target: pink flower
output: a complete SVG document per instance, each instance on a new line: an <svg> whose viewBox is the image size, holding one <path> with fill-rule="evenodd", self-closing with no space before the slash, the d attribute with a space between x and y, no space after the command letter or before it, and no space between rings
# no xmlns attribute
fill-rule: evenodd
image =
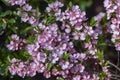
<svg viewBox="0 0 120 80"><path fill-rule="evenodd" d="M17 41L18 39L19 41L19 36L15 34L12 34L11 37L12 39Z"/></svg>
<svg viewBox="0 0 120 80"><path fill-rule="evenodd" d="M23 7L24 10L27 11L31 11L32 8L33 7L28 4L25 4Z"/></svg>
<svg viewBox="0 0 120 80"><path fill-rule="evenodd" d="M38 73L43 73L45 71L46 67L44 64L40 63L39 64L37 70Z"/></svg>
<svg viewBox="0 0 120 80"><path fill-rule="evenodd" d="M17 68L13 63L9 68L10 73L13 75L15 75L17 72Z"/></svg>
<svg viewBox="0 0 120 80"><path fill-rule="evenodd" d="M78 59L81 61L84 61L85 57L86 59L86 54L84 53L82 53L80 54Z"/></svg>
<svg viewBox="0 0 120 80"><path fill-rule="evenodd" d="M90 75L83 75L83 80L90 80Z"/></svg>
<svg viewBox="0 0 120 80"><path fill-rule="evenodd" d="M85 40L86 38L86 33L80 33L80 40Z"/></svg>
<svg viewBox="0 0 120 80"><path fill-rule="evenodd" d="M64 70L68 68L70 64L68 61L63 61L58 64L60 64L62 69Z"/></svg>
<svg viewBox="0 0 120 80"><path fill-rule="evenodd" d="M26 13L25 12L21 19L23 22L27 22L29 19L29 15Z"/></svg>
<svg viewBox="0 0 120 80"><path fill-rule="evenodd" d="M52 69L52 75L57 76L59 73L60 72L56 69Z"/></svg>
<svg viewBox="0 0 120 80"><path fill-rule="evenodd" d="M46 60L46 53L39 52L37 55L37 60L43 62L43 64Z"/></svg>
<svg viewBox="0 0 120 80"><path fill-rule="evenodd" d="M12 6L15 5L17 0L8 0L8 1Z"/></svg>
<svg viewBox="0 0 120 80"><path fill-rule="evenodd" d="M35 23L37 20L36 21L35 16L34 18L33 16L29 18L29 22L31 25Z"/></svg>
<svg viewBox="0 0 120 80"><path fill-rule="evenodd" d="M71 31L71 27L68 25L66 25L65 33L66 31L66 33L70 33Z"/></svg>
<svg viewBox="0 0 120 80"><path fill-rule="evenodd" d="M77 32L75 32L72 34L74 39L77 40L79 39L79 35L81 35Z"/></svg>
<svg viewBox="0 0 120 80"><path fill-rule="evenodd" d="M50 78L51 77L51 73L47 71L45 71L43 75L47 78Z"/></svg>
<svg viewBox="0 0 120 80"><path fill-rule="evenodd" d="M16 34L12 34L14 35L11 35L12 41L10 41L10 42L7 46L8 49L13 51L18 50L22 50L24 46L25 42L26 43L24 39L20 39L19 36L16 35Z"/></svg>
<svg viewBox="0 0 120 80"><path fill-rule="evenodd" d="M50 55L48 59L52 62L50 63L55 64L59 59L58 55L55 53L53 53L51 54Z"/></svg>
<svg viewBox="0 0 120 80"><path fill-rule="evenodd" d="M36 75L37 67L36 63L33 62L32 61L28 67L27 75L31 77L35 76Z"/></svg>
<svg viewBox="0 0 120 80"><path fill-rule="evenodd" d="M24 6L22 5L26 4L26 0L17 0L16 3L17 5Z"/></svg>
<svg viewBox="0 0 120 80"><path fill-rule="evenodd" d="M120 43L119 43L115 45L116 49L116 50L120 51Z"/></svg>
<svg viewBox="0 0 120 80"><path fill-rule="evenodd" d="M24 78L26 74L25 70L24 72L23 69L19 68L17 69L17 73L20 77Z"/></svg>
<svg viewBox="0 0 120 80"><path fill-rule="evenodd" d="M81 80L81 76L80 75L76 75L75 78L74 76L72 80Z"/></svg>
<svg viewBox="0 0 120 80"><path fill-rule="evenodd" d="M47 8L45 9L49 12L52 10L56 12L57 10L58 12L58 8L63 7L63 4L60 2L56 1L56 2L49 4Z"/></svg>
<svg viewBox="0 0 120 80"><path fill-rule="evenodd" d="M18 43L11 41L10 40L10 44L7 45L7 47L8 49L13 51L18 50Z"/></svg>

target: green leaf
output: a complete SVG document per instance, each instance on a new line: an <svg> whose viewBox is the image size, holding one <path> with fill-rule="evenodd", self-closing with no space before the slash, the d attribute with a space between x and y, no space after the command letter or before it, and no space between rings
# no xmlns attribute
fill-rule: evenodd
<svg viewBox="0 0 120 80"><path fill-rule="evenodd" d="M12 18L7 21L10 23L15 23L15 19L13 18Z"/></svg>
<svg viewBox="0 0 120 80"><path fill-rule="evenodd" d="M2 61L0 59L0 65L2 65Z"/></svg>
<svg viewBox="0 0 120 80"><path fill-rule="evenodd" d="M47 18L46 21L47 25L49 23L51 23L55 21L55 17L53 16L51 16Z"/></svg>
<svg viewBox="0 0 120 80"><path fill-rule="evenodd" d="M26 39L26 41L28 44L32 44L34 42L32 40L28 39Z"/></svg>
<svg viewBox="0 0 120 80"><path fill-rule="evenodd" d="M65 79L60 77L59 80L63 80Z"/></svg>
<svg viewBox="0 0 120 80"><path fill-rule="evenodd" d="M98 58L100 61L104 60L103 57L103 51L99 51L99 49L96 54L97 54Z"/></svg>
<svg viewBox="0 0 120 80"><path fill-rule="evenodd" d="M105 80L106 76L106 73L104 72L103 71L100 75L100 80Z"/></svg>
<svg viewBox="0 0 120 80"><path fill-rule="evenodd" d="M92 4L92 0L76 0L76 3L79 4L80 8L82 8L80 9L84 11L88 8L86 7L90 7Z"/></svg>
<svg viewBox="0 0 120 80"><path fill-rule="evenodd" d="M50 62L47 64L47 71L49 71L51 69L52 65Z"/></svg>
<svg viewBox="0 0 120 80"><path fill-rule="evenodd" d="M0 5L0 15L2 12L2 7Z"/></svg>
<svg viewBox="0 0 120 80"><path fill-rule="evenodd" d="M24 50L23 55L26 59L32 58L31 57L27 51L25 51Z"/></svg>
<svg viewBox="0 0 120 80"><path fill-rule="evenodd" d="M6 6L10 6L10 3L9 5L8 0L1 0Z"/></svg>
<svg viewBox="0 0 120 80"><path fill-rule="evenodd" d="M98 22L94 20L94 16L90 21L90 26L96 26L94 25Z"/></svg>
<svg viewBox="0 0 120 80"><path fill-rule="evenodd" d="M12 13L12 11L8 10L6 11L1 13L0 17L4 17L8 15L11 15Z"/></svg>
<svg viewBox="0 0 120 80"><path fill-rule="evenodd" d="M108 60L105 64L105 66L108 66L109 62Z"/></svg>
<svg viewBox="0 0 120 80"><path fill-rule="evenodd" d="M2 64L0 67L0 75L5 76L8 74L8 66L10 65L6 64Z"/></svg>
<svg viewBox="0 0 120 80"><path fill-rule="evenodd" d="M64 60L68 60L68 59L70 55L69 53L64 53L62 57Z"/></svg>
<svg viewBox="0 0 120 80"><path fill-rule="evenodd" d="M87 35L86 37L86 41L89 42L91 40L91 36Z"/></svg>
<svg viewBox="0 0 120 80"><path fill-rule="evenodd" d="M39 7L37 5L36 10L36 15L38 16L39 11Z"/></svg>
<svg viewBox="0 0 120 80"><path fill-rule="evenodd" d="M22 31L26 33L27 32L33 29L35 27L30 26L26 28Z"/></svg>
<svg viewBox="0 0 120 80"><path fill-rule="evenodd" d="M69 7L72 8L72 4L73 5L71 1L69 3Z"/></svg>
<svg viewBox="0 0 120 80"><path fill-rule="evenodd" d="M53 0L43 0L49 4L55 1Z"/></svg>

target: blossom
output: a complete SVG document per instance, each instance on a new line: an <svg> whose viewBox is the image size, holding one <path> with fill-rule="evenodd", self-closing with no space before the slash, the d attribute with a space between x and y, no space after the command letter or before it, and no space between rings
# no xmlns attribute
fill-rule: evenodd
<svg viewBox="0 0 120 80"><path fill-rule="evenodd" d="M115 45L116 49L116 50L120 51L120 43L119 43Z"/></svg>
<svg viewBox="0 0 120 80"><path fill-rule="evenodd" d="M11 43L7 45L7 48L10 50L14 51L18 50L22 50L24 46L24 44L27 42L23 39L20 39L18 35L14 34L12 36L11 34L12 41L9 42Z"/></svg>
<svg viewBox="0 0 120 80"><path fill-rule="evenodd" d="M63 7L63 4L60 2L56 1L56 2L49 4L47 8L45 9L49 12L52 10L56 11L54 12L58 11L58 8Z"/></svg>
<svg viewBox="0 0 120 80"><path fill-rule="evenodd" d="M30 24L34 24L36 21L35 16L34 18L33 16L29 18L29 22Z"/></svg>
<svg viewBox="0 0 120 80"><path fill-rule="evenodd" d="M120 32L119 31L120 31L119 24L120 24L120 21L119 20L120 20L120 7L119 7L119 1L118 0L112 1L111 0L106 0L104 1L104 6L107 12L107 16L109 16L107 19L109 19L111 23L107 25L110 26L110 30L109 31L110 33L112 33L112 37L111 40L112 42L115 43L115 46L117 51L118 50L119 51L119 42L118 43L115 43L117 41L120 39L119 35L120 36ZM109 6L108 5L109 5ZM110 16L109 15L110 15Z"/></svg>
<svg viewBox="0 0 120 80"><path fill-rule="evenodd" d="M11 41L10 40L10 44L7 45L7 48L10 50L14 50L12 51L18 50L18 43Z"/></svg>
<svg viewBox="0 0 120 80"><path fill-rule="evenodd" d="M13 6L14 5L15 5L17 0L9 0L8 2Z"/></svg>
<svg viewBox="0 0 120 80"><path fill-rule="evenodd" d="M25 12L21 19L23 22L27 22L29 19L29 15L26 13Z"/></svg>
<svg viewBox="0 0 120 80"><path fill-rule="evenodd" d="M43 62L44 63L46 59L46 54L41 52L40 54L40 51L37 55L37 60Z"/></svg>
<svg viewBox="0 0 120 80"><path fill-rule="evenodd" d="M86 33L80 33L80 40L85 40L86 38Z"/></svg>
<svg viewBox="0 0 120 80"><path fill-rule="evenodd" d="M81 23L81 22L86 20L85 14L86 16L85 12L81 12L81 9L80 11L79 6L73 6L72 8L72 12L71 10L70 12L68 8L65 12L66 18L70 20L71 25L76 25L77 23Z"/></svg>
<svg viewBox="0 0 120 80"><path fill-rule="evenodd" d="M67 61L61 61L59 64L63 70L64 70L68 68L70 63Z"/></svg>
<svg viewBox="0 0 120 80"><path fill-rule="evenodd" d="M39 73L43 73L46 69L46 67L43 63L39 63L37 69L38 74Z"/></svg>
<svg viewBox="0 0 120 80"><path fill-rule="evenodd" d="M50 78L51 77L51 73L47 71L45 71L43 75L47 78Z"/></svg>
<svg viewBox="0 0 120 80"><path fill-rule="evenodd" d="M79 75L75 75L77 76L73 77L73 80L80 80L81 78L81 76Z"/></svg>
<svg viewBox="0 0 120 80"><path fill-rule="evenodd" d="M11 65L9 68L10 73L13 75L15 75L17 72L17 67L15 65Z"/></svg>
<svg viewBox="0 0 120 80"><path fill-rule="evenodd" d="M55 76L59 74L59 71L56 69L52 69L52 75L56 75Z"/></svg>
<svg viewBox="0 0 120 80"><path fill-rule="evenodd" d="M59 59L58 55L56 53L52 53L53 54L50 54L49 59L53 65L54 64L59 60Z"/></svg>
<svg viewBox="0 0 120 80"><path fill-rule="evenodd" d="M79 39L79 35L81 35L77 32L74 32L73 35L74 39L77 40Z"/></svg>
<svg viewBox="0 0 120 80"><path fill-rule="evenodd" d="M16 5L24 6L22 5L26 4L26 0L17 0L16 3Z"/></svg>
<svg viewBox="0 0 120 80"><path fill-rule="evenodd" d="M31 11L32 8L33 7L28 4L25 4L23 7L24 10L27 11Z"/></svg>

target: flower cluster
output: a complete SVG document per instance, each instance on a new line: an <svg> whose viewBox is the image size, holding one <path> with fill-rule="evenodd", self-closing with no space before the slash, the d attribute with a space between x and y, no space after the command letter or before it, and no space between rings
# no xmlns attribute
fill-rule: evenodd
<svg viewBox="0 0 120 80"><path fill-rule="evenodd" d="M25 45L26 41L23 39L19 38L19 36L15 34L13 34L12 36L11 34L12 41L11 39L10 44L7 45L7 47L8 49L13 51L18 50L22 50Z"/></svg>
<svg viewBox="0 0 120 80"><path fill-rule="evenodd" d="M33 26L38 26L38 24L40 13L38 12L34 9L33 9L31 5L27 4L26 0L10 0L8 1L13 7L13 5L17 5L21 7L21 8L18 9L17 14L17 15L21 17L21 21L26 22L27 22ZM32 14L32 15L31 16L31 14Z"/></svg>
<svg viewBox="0 0 120 80"><path fill-rule="evenodd" d="M22 5L26 4L26 0L9 0L8 2L13 6L14 5L18 5L22 6Z"/></svg>
<svg viewBox="0 0 120 80"><path fill-rule="evenodd" d="M26 2L24 2L20 4L19 0L9 0L10 5L18 5L22 8L18 9L17 15L22 15L20 20L24 22L24 23L28 22L31 26L36 26L38 29L34 35L37 36L37 41L32 41L35 43L30 44L26 43L25 50L31 55L31 59L26 61L19 60L15 58L14 57L11 61L11 66L9 66L9 70L12 75L18 75L21 77L29 76L32 77L36 75L38 73L43 73L43 74L46 78L50 78L52 76L56 76L56 80L60 80L61 78L69 80L98 80L101 78L99 77L100 73L98 68L99 66L103 66L99 64L100 60L98 59L97 52L98 51L96 46L99 33L86 23L87 18L86 17L86 13L81 11L79 7L80 6L75 5L70 8L65 9L67 10L62 11L61 7L63 7L62 3L57 1L48 5L46 9L48 13L46 16L51 17L51 16L55 18L55 22L50 22L48 23L44 18L41 22L39 21L40 13L34 9ZM7 46L10 50L14 50L12 51L18 50L19 45L21 41L17 35L12 35L13 42L12 40ZM104 14L100 14L100 17L95 17L95 19L100 21ZM99 24L99 22L97 26L98 28ZM30 13L31 14L33 15L31 17ZM109 79L109 77L105 79ZM107 70L106 73L108 72Z"/></svg>
<svg viewBox="0 0 120 80"><path fill-rule="evenodd" d="M119 28L120 22L120 1L118 0L113 0L115 1L109 0L105 0L104 3L104 7L106 8L107 14L107 19L109 20L110 18L110 23L108 24L109 30L110 28L109 32L112 33L112 39L111 39L113 43L115 43L116 50L120 51L120 47L119 43L120 45L119 39L120 41L120 26Z"/></svg>

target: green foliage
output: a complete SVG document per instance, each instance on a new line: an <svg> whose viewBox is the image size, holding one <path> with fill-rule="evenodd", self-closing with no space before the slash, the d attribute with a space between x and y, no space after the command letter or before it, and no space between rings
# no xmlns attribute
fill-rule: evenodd
<svg viewBox="0 0 120 80"><path fill-rule="evenodd" d="M64 80L64 79L60 77L59 80Z"/></svg>
<svg viewBox="0 0 120 80"><path fill-rule="evenodd" d="M90 24L88 25L92 26L96 26L95 25L97 21L93 19L95 18L93 17L92 19L91 17Z"/></svg>
<svg viewBox="0 0 120 80"><path fill-rule="evenodd" d="M8 72L8 66L10 66L6 64L2 64L1 66L0 64L0 75L5 76L7 76Z"/></svg>
<svg viewBox="0 0 120 80"><path fill-rule="evenodd" d="M80 6L81 10L82 10L86 11L85 10L92 5L93 1L94 0L71 0L72 2L73 3L78 4Z"/></svg>
<svg viewBox="0 0 120 80"><path fill-rule="evenodd" d="M106 74L107 73L103 72L100 74L100 80L105 80Z"/></svg>
<svg viewBox="0 0 120 80"><path fill-rule="evenodd" d="M0 16L0 17L4 17L12 14L12 11L11 10L7 10L7 11L1 13Z"/></svg>
<svg viewBox="0 0 120 80"><path fill-rule="evenodd" d="M70 55L69 53L64 53L62 57L64 60L68 60Z"/></svg>
<svg viewBox="0 0 120 80"><path fill-rule="evenodd" d="M8 4L8 0L1 0L6 6L10 6L10 4Z"/></svg>
<svg viewBox="0 0 120 80"><path fill-rule="evenodd" d="M52 65L50 62L47 64L47 71L49 71L51 69Z"/></svg>
<svg viewBox="0 0 120 80"><path fill-rule="evenodd" d="M97 51L97 53L96 53L98 57L99 60L101 61L105 60L103 58L103 51Z"/></svg>
<svg viewBox="0 0 120 80"><path fill-rule="evenodd" d="M0 15L2 12L2 7L0 5Z"/></svg>

